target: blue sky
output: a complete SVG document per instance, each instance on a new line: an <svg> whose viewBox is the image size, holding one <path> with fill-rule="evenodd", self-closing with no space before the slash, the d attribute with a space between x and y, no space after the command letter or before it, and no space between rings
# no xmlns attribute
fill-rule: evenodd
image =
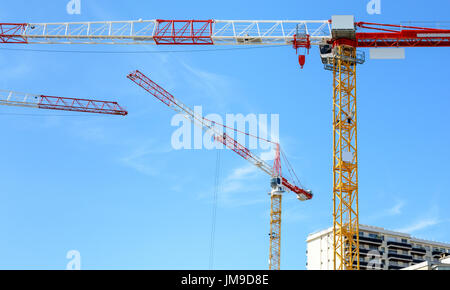
<svg viewBox="0 0 450 290"><path fill-rule="evenodd" d="M305 241L307 234L332 225L332 179L331 74L323 70L316 48L311 51L304 70L299 69L294 50L288 47L227 51L138 54L90 54L13 51L1 48L22 48L22 46L0 46L0 53L0 88L40 94L116 100L129 110L128 117L86 115L17 108L1 108L2 136L0 146L0 269L66 269L66 253L71 250L79 250L83 269L204 269L208 267L211 217L216 150L172 150L170 140L174 127L169 126L173 113L128 80L126 74L138 68L188 104L202 105L205 113L279 114L281 143L303 184L314 191L315 199L301 204L289 193L283 199L282 269L305 269ZM449 167L450 158L448 73L449 61L447 48L406 49L406 60L370 60L358 68L360 223L407 231L420 238L450 242ZM32 1L18 0L4 3L0 12L1 22L40 22L151 19L159 18L236 19L328 19L334 14L354 14L358 21L397 23L401 21L446 21L450 5L447 1L382 1L382 15L368 15L366 10L367 1L240 1L172 1L170 6L160 1L120 1L82 0L82 15L67 15L65 1ZM221 190L219 194L216 231L215 269L266 269L268 258L269 204L269 180L265 174L252 169L244 160L228 150L221 153ZM152 47L35 45L23 47L36 49L136 51L161 49Z"/></svg>

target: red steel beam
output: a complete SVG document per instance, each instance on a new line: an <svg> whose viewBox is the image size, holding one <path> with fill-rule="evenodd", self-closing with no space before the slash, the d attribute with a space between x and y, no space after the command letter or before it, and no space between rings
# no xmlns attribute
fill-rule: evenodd
<svg viewBox="0 0 450 290"><path fill-rule="evenodd" d="M245 159L247 160L254 157L253 156L253 155L249 149L242 145L234 139L227 134L223 132L223 136L218 137L216 135L215 140L222 143L223 144Z"/></svg>
<svg viewBox="0 0 450 290"><path fill-rule="evenodd" d="M72 111L92 113L106 114L115 115L120 115L124 116L129 113L116 102L92 100L85 99L69 98L49 96L41 95L38 105L38 108L43 109L61 110L68 111Z"/></svg>
<svg viewBox="0 0 450 290"><path fill-rule="evenodd" d="M138 85L157 98L162 102L168 106L171 106L175 104L175 100L173 95L172 95L149 78L138 70L134 72L129 74L127 77Z"/></svg>
<svg viewBox="0 0 450 290"><path fill-rule="evenodd" d="M0 23L0 43L16 43L21 44L28 43L27 39L23 35L23 33L25 29L28 24L24 23Z"/></svg>
<svg viewBox="0 0 450 290"><path fill-rule="evenodd" d="M153 37L156 44L161 45L213 45L212 35L213 31L212 24L214 20L165 20L157 19L155 34Z"/></svg>
<svg viewBox="0 0 450 290"><path fill-rule="evenodd" d="M284 186L291 191L299 195L303 195L303 197L305 200L309 200L313 198L313 196L311 192L309 192L290 183L286 178L282 177L281 176L283 186Z"/></svg>

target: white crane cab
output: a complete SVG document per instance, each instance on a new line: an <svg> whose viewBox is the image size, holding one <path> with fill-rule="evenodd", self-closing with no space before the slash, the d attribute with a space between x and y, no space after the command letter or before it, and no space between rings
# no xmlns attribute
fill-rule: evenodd
<svg viewBox="0 0 450 290"><path fill-rule="evenodd" d="M270 184L272 189L272 191L268 194L273 195L280 195L284 192L285 192L284 188L282 184L282 180L281 177L277 176L278 177L273 177L272 176Z"/></svg>
<svg viewBox="0 0 450 290"><path fill-rule="evenodd" d="M332 44L321 44L320 46L319 44L320 56L323 64L332 64L332 60L334 57L333 48Z"/></svg>

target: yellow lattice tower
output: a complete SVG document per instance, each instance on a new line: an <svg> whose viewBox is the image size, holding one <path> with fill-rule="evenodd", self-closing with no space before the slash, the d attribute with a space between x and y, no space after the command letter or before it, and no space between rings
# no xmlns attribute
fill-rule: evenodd
<svg viewBox="0 0 450 290"><path fill-rule="evenodd" d="M334 131L333 150L333 226L334 269L343 270L359 269L359 221L358 198L357 127L356 81L356 48L348 45L339 45L335 47L335 57L333 63L333 75L334 79L333 94L333 127Z"/></svg>
<svg viewBox="0 0 450 290"><path fill-rule="evenodd" d="M271 216L270 225L270 243L269 266L269 270L279 270L280 268L281 230L281 213L282 191L272 191L271 196L271 211L270 218Z"/></svg>

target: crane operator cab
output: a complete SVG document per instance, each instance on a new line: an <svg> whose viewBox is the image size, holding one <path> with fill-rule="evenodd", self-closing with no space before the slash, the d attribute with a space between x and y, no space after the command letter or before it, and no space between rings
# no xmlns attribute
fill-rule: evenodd
<svg viewBox="0 0 450 290"><path fill-rule="evenodd" d="M271 188L273 188L274 189L278 187L282 186L282 184L281 177L274 177L272 178L271 179L271 184L270 182Z"/></svg>
<svg viewBox="0 0 450 290"><path fill-rule="evenodd" d="M320 56L323 64L332 64L332 60L334 56L333 51L333 46L330 44L321 44L320 46L319 44Z"/></svg>
<svg viewBox="0 0 450 290"><path fill-rule="evenodd" d="M282 184L282 178L279 176L275 176L277 177L272 177L271 180L270 184L272 189L271 193L268 194L280 194L285 191L285 190Z"/></svg>

